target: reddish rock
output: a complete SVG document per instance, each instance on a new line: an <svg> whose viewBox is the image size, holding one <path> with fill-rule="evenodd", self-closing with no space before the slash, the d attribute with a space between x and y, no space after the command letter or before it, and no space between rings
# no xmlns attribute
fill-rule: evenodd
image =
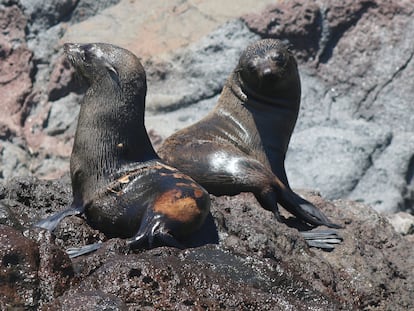
<svg viewBox="0 0 414 311"><path fill-rule="evenodd" d="M300 1L283 1L277 4L270 5L267 9L260 13L246 15L243 18L251 30L257 33L262 37L268 37L284 39L288 39L293 46L297 53L298 58L303 60L314 59L318 61L325 61L326 48L334 43L330 41L338 41L341 36L346 29L354 25L369 8L376 6L375 1L371 0L354 1L350 0L344 1L326 1L312 2L298 0Z"/></svg>
<svg viewBox="0 0 414 311"><path fill-rule="evenodd" d="M268 6L263 12L244 15L243 19L251 30L264 38L268 37L284 39L289 39L289 42L293 45L295 50L298 50L298 58L307 59L314 57L319 49L319 40L321 36L322 29L321 20L322 20L319 6L314 2L288 1L283 1L277 4Z"/></svg>
<svg viewBox="0 0 414 311"><path fill-rule="evenodd" d="M56 61L53 65L53 69L49 79L48 92L49 93L48 97L49 101L54 101L62 97L67 96L70 92L83 93L85 90L79 80L81 76L76 76L74 68L70 64L65 55L61 55Z"/></svg>
<svg viewBox="0 0 414 311"><path fill-rule="evenodd" d="M20 128L23 122L22 117L24 103L27 96L31 92L32 84L30 76L32 69L31 59L33 54L27 47L25 43L25 29L27 20L22 11L15 5L10 7L0 7L0 93L2 97L2 112L0 116L0 125L3 133L11 132L15 135L20 132Z"/></svg>

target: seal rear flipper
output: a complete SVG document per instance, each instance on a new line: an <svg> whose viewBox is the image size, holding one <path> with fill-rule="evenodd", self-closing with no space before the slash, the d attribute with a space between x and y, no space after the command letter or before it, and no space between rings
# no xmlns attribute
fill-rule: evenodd
<svg viewBox="0 0 414 311"><path fill-rule="evenodd" d="M161 215L157 215L152 212L147 212L144 218L139 230L135 236L127 240L127 244L133 249L140 248L152 248L156 246L169 246L178 248L182 249L185 247L175 239L169 232L165 227L165 221Z"/></svg>
<svg viewBox="0 0 414 311"><path fill-rule="evenodd" d="M314 247L323 249L327 250L331 250L335 248L335 244L340 244L344 239L338 234L336 230L327 229L329 230L323 230L305 231L299 232L304 238L306 242L310 247Z"/></svg>
<svg viewBox="0 0 414 311"><path fill-rule="evenodd" d="M57 226L64 218L69 216L82 214L84 211L84 206L79 206L71 205L69 208L62 211L56 213L46 218L39 221L32 226L37 227L38 227L46 229L50 231L53 231Z"/></svg>

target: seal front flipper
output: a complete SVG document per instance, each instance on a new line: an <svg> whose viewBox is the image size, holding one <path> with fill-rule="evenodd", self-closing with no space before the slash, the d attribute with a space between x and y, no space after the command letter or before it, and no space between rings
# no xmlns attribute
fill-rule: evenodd
<svg viewBox="0 0 414 311"><path fill-rule="evenodd" d="M301 220L313 225L324 225L331 228L342 228L341 226L333 223L316 207L313 204L302 198L287 187L285 192L282 196L281 204L290 212ZM327 250L331 250L335 248L335 244L340 244L343 240L335 230L329 229L330 230L299 231L309 246Z"/></svg>
<svg viewBox="0 0 414 311"><path fill-rule="evenodd" d="M297 217L303 221L315 226L324 225L331 228L342 228L340 225L332 223L318 208L308 201L302 198L298 195L288 188L282 189L281 197L279 201L284 208Z"/></svg>
<svg viewBox="0 0 414 311"><path fill-rule="evenodd" d="M58 212L46 218L39 221L32 226L37 227L38 227L46 229L50 231L53 231L57 226L64 218L69 216L82 214L84 211L84 206L79 206L71 205L68 209Z"/></svg>

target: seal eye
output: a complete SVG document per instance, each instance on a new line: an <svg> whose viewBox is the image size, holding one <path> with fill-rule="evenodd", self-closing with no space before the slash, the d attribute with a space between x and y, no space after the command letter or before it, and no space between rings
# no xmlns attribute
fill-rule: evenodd
<svg viewBox="0 0 414 311"><path fill-rule="evenodd" d="M92 46L93 45L88 44L84 45L83 45L81 49L80 56L83 62L89 63L91 62L92 54L92 50L91 52Z"/></svg>
<svg viewBox="0 0 414 311"><path fill-rule="evenodd" d="M81 60L85 62L86 61L86 57L85 52L84 50L81 50L80 54Z"/></svg>
<svg viewBox="0 0 414 311"><path fill-rule="evenodd" d="M270 56L271 60L279 64L283 64L285 61L285 56L281 53L275 52L277 53L274 53Z"/></svg>

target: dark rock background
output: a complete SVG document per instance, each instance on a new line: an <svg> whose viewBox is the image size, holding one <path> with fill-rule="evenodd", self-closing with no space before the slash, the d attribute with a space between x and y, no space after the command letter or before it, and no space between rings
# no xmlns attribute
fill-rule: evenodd
<svg viewBox="0 0 414 311"><path fill-rule="evenodd" d="M162 1L20 0L0 0L0 178L0 246L1 269L0 284L1 308L90 310L97 305L113 310L177 309L350 310L407 310L414 307L413 255L413 199L414 151L413 58L414 4L410 0L308 1L204 1L194 2L173 0L166 4ZM220 244L182 251L164 248L143 252L130 252L121 240L108 240L102 249L94 254L70 261L63 251L66 247L83 245L106 239L103 235L89 227L82 218L72 217L64 221L53 235L41 230L27 230L34 221L69 204L71 196L67 171L79 105L83 90L62 54L62 43L68 41L106 41L129 48L142 58L148 76L147 126L156 147L174 131L201 118L214 106L225 80L236 64L238 56L248 43L263 37L275 37L289 40L298 59L302 82L302 104L300 114L287 156L287 173L292 186L320 192L322 197L308 191L301 192L346 228L341 231L345 242L330 253L308 248L296 230L278 223L247 194L231 198L213 198L212 214L219 232ZM389 216L389 221L369 207Z"/></svg>

